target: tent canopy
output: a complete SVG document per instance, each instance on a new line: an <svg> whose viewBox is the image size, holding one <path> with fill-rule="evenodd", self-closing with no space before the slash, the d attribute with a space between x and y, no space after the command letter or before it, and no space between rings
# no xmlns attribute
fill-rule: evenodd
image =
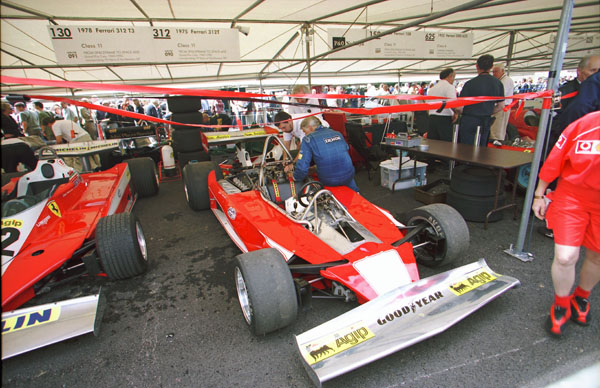
<svg viewBox="0 0 600 388"><path fill-rule="evenodd" d="M552 38L557 32L563 2L559 0L479 0L471 1L449 0L230 0L218 2L210 0L106 0L102 1L44 0L4 0L0 2L1 24L1 72L7 76L75 81L190 86L212 88L237 85L271 87L302 83L321 84L342 84L376 82L398 82L414 77L436 76L442 68L453 67L461 74L473 74L475 58L483 54L491 54L499 61L506 62L509 57L511 74L530 74L549 70L553 47ZM239 28L240 61L173 63L166 62L63 65L58 63L47 27L52 25L67 26L126 26ZM456 32L473 34L472 58L341 58L333 53L327 30L332 29L364 29L375 34L385 34L390 31ZM569 46L563 68L574 69L580 58L588 53L599 53L600 1L576 1L572 17ZM18 85L2 85L3 93L13 93L38 91L65 93L64 89L60 90ZM588 43L583 45L570 44L574 41Z"/></svg>

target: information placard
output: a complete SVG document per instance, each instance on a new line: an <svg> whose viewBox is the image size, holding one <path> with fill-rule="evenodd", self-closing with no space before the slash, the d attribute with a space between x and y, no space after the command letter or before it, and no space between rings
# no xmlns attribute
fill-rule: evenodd
<svg viewBox="0 0 600 388"><path fill-rule="evenodd" d="M168 62L172 63L226 61L240 61L238 30L234 29L204 28L158 27L145 26L141 27L87 26L47 26L53 44L58 64L103 64L126 63L161 63Z"/></svg>
<svg viewBox="0 0 600 388"><path fill-rule="evenodd" d="M473 33L445 32L405 31L399 31L341 51L331 54L331 57L340 58L370 58L374 59L399 58L431 59L446 58L471 58L473 47ZM377 31L371 31L355 29L328 29L329 40L334 48L340 47L377 34Z"/></svg>

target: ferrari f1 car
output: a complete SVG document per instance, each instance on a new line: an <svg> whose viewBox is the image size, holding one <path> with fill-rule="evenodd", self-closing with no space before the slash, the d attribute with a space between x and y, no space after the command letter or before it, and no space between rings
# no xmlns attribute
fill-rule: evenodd
<svg viewBox="0 0 600 388"><path fill-rule="evenodd" d="M97 330L101 318L102 300L100 294L37 306L17 309L40 293L44 293L69 280L84 275L102 275L112 279L125 279L143 273L147 267L147 252L143 231L137 218L130 212L138 196L154 195L158 190L158 180L154 162L149 158L133 159L102 172L79 174L58 157L54 149L43 149L35 170L19 177L15 177L2 186L2 359L72 337Z"/></svg>
<svg viewBox="0 0 600 388"><path fill-rule="evenodd" d="M296 341L305 367L317 385L443 331L518 283L516 279L493 272L483 260L424 279L419 279L417 261L430 266L440 266L465 253L469 242L468 226L457 211L445 204L432 204L408 212L406 224L400 223L387 211L372 204L359 194L346 187L325 187L315 180L300 184L289 179L284 167L291 158L276 160L270 158L273 144L281 146L279 137L265 134L263 153L254 160L239 152L245 158L224 169L211 162L188 164L183 171L186 199L193 210L211 209L235 243L244 253L237 256L234 276L240 305L244 317L254 335L263 335L291 324L297 317L299 307L310 303L312 295L356 301L362 305L330 321L297 336Z"/></svg>

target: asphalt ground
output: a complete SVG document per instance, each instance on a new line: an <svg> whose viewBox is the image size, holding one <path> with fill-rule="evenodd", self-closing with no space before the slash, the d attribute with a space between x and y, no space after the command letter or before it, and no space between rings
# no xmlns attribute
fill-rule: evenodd
<svg viewBox="0 0 600 388"><path fill-rule="evenodd" d="M314 300L312 310L300 313L296 322L287 328L260 338L254 337L247 328L238 304L233 277L234 256L240 253L211 211L195 212L187 207L182 181L162 182L158 196L139 200L134 209L144 227L149 253L149 270L144 275L125 281L109 281L103 278L82 278L49 294L55 300L95 293L101 287L108 301L99 336L85 335L2 361L2 387L313 387L295 346L294 336L352 309L356 304L327 300ZM534 254L535 260L524 263L502 252L517 240L520 216L514 221L510 210L505 212L503 220L493 223L485 231L482 223L469 223L471 246L467 254L451 266L460 266L485 257L492 270L518 278L523 286L508 292L441 334L326 383L325 387L480 387L543 387L600 361L600 318L587 327L569 324L563 339L551 339L542 328L553 299L550 267L554 242L534 232L527 240L525 250ZM357 172L356 179L363 195L372 202L397 214L424 205L414 199L412 188L393 193L378 185L377 179L370 181L365 170ZM600 377L577 377L577 386L600 386ZM446 269L420 268L421 277L425 278ZM593 307L598 311L600 292L598 287L591 296ZM436 177L430 173L429 182Z"/></svg>

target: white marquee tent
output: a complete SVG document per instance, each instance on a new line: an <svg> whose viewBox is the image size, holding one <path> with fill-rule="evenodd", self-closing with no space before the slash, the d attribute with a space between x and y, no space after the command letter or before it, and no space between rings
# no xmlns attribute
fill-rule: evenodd
<svg viewBox="0 0 600 388"><path fill-rule="evenodd" d="M511 74L530 74L548 71L563 4L562 0L370 0L229 0L218 2L207 0L79 0L4 0L0 2L1 22L1 73L5 76L73 81L121 83L212 88L240 85L272 87L308 83L316 85L329 83L344 84L381 81L396 82L416 77L434 76L444 67L452 67L462 74L474 73L474 59L485 53L493 54L499 61L508 62ZM47 26L67 26L73 28L90 26L123 27L218 28L239 30L239 60L229 61L151 61L147 62L66 64L57 59ZM465 57L439 56L435 58L389 55L385 57L341 55L340 50L333 52L328 33L331 29L366 30L368 36L381 37L392 32L408 32L473 34L472 55ZM582 55L600 52L600 1L576 0L573 12L564 69L574 69ZM2 84L2 93L37 92L67 94L66 89L50 89L46 87Z"/></svg>

